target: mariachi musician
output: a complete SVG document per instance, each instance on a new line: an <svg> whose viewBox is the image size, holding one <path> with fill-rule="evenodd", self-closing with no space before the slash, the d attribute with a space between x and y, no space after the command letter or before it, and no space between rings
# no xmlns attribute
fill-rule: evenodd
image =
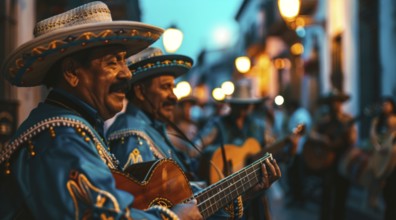
<svg viewBox="0 0 396 220"><path fill-rule="evenodd" d="M191 168L189 162L183 153L176 149L170 140L165 127L173 124L173 112L178 101L173 89L175 78L187 73L192 67L192 59L186 56L174 54L170 55L165 54L158 48L150 47L145 50L135 55L128 58L129 68L133 76L131 80L131 87L126 96L128 103L126 111L118 116L108 130L108 138L110 149L120 161L122 167L124 171L129 169L131 165L140 165L144 162L156 161L166 158L175 160L184 172L190 174ZM239 218L243 216L243 204L241 199L248 198L250 194L254 194L269 187L269 176L262 170L263 181L267 184L255 184L252 190L237 199L225 208L211 217L214 219L222 219ZM265 162L264 167L277 169L278 173L270 172L271 178L276 177L280 177L280 172L279 168L274 160ZM170 173L165 172L160 175L159 180L170 178ZM195 175L189 175L190 180L198 181L201 179L191 177ZM201 190L194 186L194 192ZM156 178L151 179L154 183ZM215 200L220 202L221 198Z"/></svg>
<svg viewBox="0 0 396 220"><path fill-rule="evenodd" d="M372 120L370 130L370 140L373 146L373 158L370 165L375 177L373 179L381 182L374 187L370 189L375 191L370 191L369 203L372 207L376 207L377 200L374 198L377 187L383 185L382 191L385 204L385 214L384 219L396 219L396 211L395 207L396 201L396 191L395 189L396 179L396 104L392 97L388 96L381 99L381 110L378 116L374 117ZM384 181L384 184L380 183Z"/></svg>
<svg viewBox="0 0 396 220"><path fill-rule="evenodd" d="M338 165L341 158L347 151L354 146L357 138L356 128L354 125L354 119L347 113L343 111L342 106L345 101L349 100L350 96L337 90L333 90L319 99L319 103L325 106L328 111L322 115L313 128L313 133L320 141L322 147L327 148L329 158L333 158L332 162L325 169L321 170L323 177L323 184L321 212L321 219L345 219L345 209L348 191L350 186L350 181L345 177L341 175L338 169Z"/></svg>
<svg viewBox="0 0 396 220"><path fill-rule="evenodd" d="M264 120L256 120L252 115L253 105L262 102L265 100L261 97L254 96L251 90L251 81L244 79L235 83L235 90L232 96L226 98L222 101L230 106L230 112L225 115L215 117L211 120L208 121L194 141L198 147L202 149L205 153L201 160L200 170L203 171L202 167L209 163L202 162L206 160L207 152L222 150L221 148L225 149L225 146L233 145L241 148L239 152L243 152L243 149L250 150L247 148L254 147L244 143L248 140L255 139L254 143L260 148L264 148L266 144L265 137L265 125ZM249 205L245 212L247 219L270 219L268 206L266 196L262 194L262 196L255 198ZM228 167L228 169L221 170L227 175L236 170L236 164L231 161L229 162L227 157L226 163L223 168ZM234 157L231 152L224 150L228 157Z"/></svg>

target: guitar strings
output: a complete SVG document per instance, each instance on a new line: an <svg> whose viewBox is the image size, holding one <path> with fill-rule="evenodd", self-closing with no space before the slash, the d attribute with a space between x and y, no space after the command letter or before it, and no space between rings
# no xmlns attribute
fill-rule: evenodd
<svg viewBox="0 0 396 220"><path fill-rule="evenodd" d="M207 198L202 201L199 201L198 207L201 207L206 204L204 203L210 201L217 196L225 191L230 189L231 187L235 187L235 190L233 190L227 195L231 195L231 193L237 192L238 194L238 190L243 189L243 191L245 191L251 188L254 184L259 182L258 175L253 175L253 177L251 178L248 177L253 173L257 173L257 168L254 166L261 165L263 161L267 159L272 157L272 155L267 153L264 157L256 161L250 165L239 171L230 175L216 183L210 186L205 190L198 193L198 194L194 195L194 199L205 195L211 192L228 181L237 177L240 173L245 172L248 179L246 183L250 183L252 185L248 185L247 189L245 189L244 185L246 185L245 180L246 182L246 178L240 178L235 182L223 188L220 187L220 190L216 192L211 196ZM210 203L211 206L205 206L205 209L201 210L203 212L207 212L210 207L214 206ZM244 182L238 186L234 185L237 184L242 183L240 182ZM257 182L252 183L252 180L254 180ZM234 197L229 200L235 199L238 195L234 198ZM223 208L225 204L222 204ZM227 203L231 201L226 202Z"/></svg>

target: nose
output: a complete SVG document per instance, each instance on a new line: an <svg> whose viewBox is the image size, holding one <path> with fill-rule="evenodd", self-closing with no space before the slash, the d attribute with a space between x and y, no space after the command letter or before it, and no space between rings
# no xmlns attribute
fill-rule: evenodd
<svg viewBox="0 0 396 220"><path fill-rule="evenodd" d="M177 101L178 99L174 92L174 89L171 89L170 95L169 98L170 98Z"/></svg>
<svg viewBox="0 0 396 220"><path fill-rule="evenodd" d="M122 65L122 68L120 72L120 76L118 77L129 80L132 78L132 74L128 67L124 62Z"/></svg>

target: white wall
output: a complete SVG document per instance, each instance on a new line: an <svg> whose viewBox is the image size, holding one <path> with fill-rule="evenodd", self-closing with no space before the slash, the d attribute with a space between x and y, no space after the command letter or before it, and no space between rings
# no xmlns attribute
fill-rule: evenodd
<svg viewBox="0 0 396 220"><path fill-rule="evenodd" d="M17 28L16 45L18 46L32 39L33 37L33 31L36 19L35 10L36 0L17 0L17 13L16 17L17 21ZM37 106L38 103L41 99L41 87L21 88L16 89L17 97L19 104L18 115L18 119L19 125L25 119L33 108Z"/></svg>
<svg viewBox="0 0 396 220"><path fill-rule="evenodd" d="M380 63L382 71L382 95L391 95L396 96L396 61L395 63L396 55L396 41L395 43L396 35L396 23L395 19L396 9L396 4L394 0L380 0L380 10L379 14L380 16L380 31L379 35L380 53Z"/></svg>
<svg viewBox="0 0 396 220"><path fill-rule="evenodd" d="M351 95L351 99L346 105L346 109L353 115L358 115L359 97L358 98L359 90L359 67L358 62L359 46L358 28L359 24L358 17L358 0L350 0L348 1L344 1L345 25L345 29L343 43L344 65L344 73L345 83L344 85L345 91Z"/></svg>
<svg viewBox="0 0 396 220"><path fill-rule="evenodd" d="M341 0L327 0L328 17L327 22L327 41L329 46L331 46L331 42L334 36L342 32L342 38L343 54L342 61L344 77L344 90L351 95L351 100L346 105L344 109L354 115L357 114L358 99L357 94L359 93L358 82L358 66L357 62L359 50L358 49L358 17L357 12L358 8L358 4L357 0L351 0L347 1ZM328 56L324 79L323 79L327 89L329 89L330 83L329 76L331 69L331 47L327 52Z"/></svg>

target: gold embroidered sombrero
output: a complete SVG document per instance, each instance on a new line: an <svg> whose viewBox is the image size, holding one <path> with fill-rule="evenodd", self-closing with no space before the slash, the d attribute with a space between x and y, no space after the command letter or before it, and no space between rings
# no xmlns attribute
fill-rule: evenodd
<svg viewBox="0 0 396 220"><path fill-rule="evenodd" d="M343 92L336 89L334 89L332 90L326 94L322 96L318 99L318 103L321 104L329 104L333 101L337 101L344 102L348 101L350 99L350 95L347 94Z"/></svg>
<svg viewBox="0 0 396 220"><path fill-rule="evenodd" d="M113 21L107 5L98 1L89 3L44 20L37 23L34 30L34 34L35 38L23 44L13 51L6 59L2 66L1 70L7 80L9 80L13 85L25 87L41 85L45 76L54 63L65 56L84 49L105 45L124 45L129 56L139 52L147 47L157 40L163 32L163 29L139 22L129 21Z"/></svg>
<svg viewBox="0 0 396 220"><path fill-rule="evenodd" d="M132 75L131 83L134 83L146 78L153 76L166 75L173 75L175 78L188 72L191 68L193 64L192 59L186 56L182 55L164 55L160 48L150 47L141 52L132 56L127 59L127 63Z"/></svg>
<svg viewBox="0 0 396 220"><path fill-rule="evenodd" d="M243 79L238 81L235 83L235 89L232 95L226 96L222 102L233 104L253 104L261 102L266 99L265 98L256 96L253 92L252 88L251 81L247 79Z"/></svg>

